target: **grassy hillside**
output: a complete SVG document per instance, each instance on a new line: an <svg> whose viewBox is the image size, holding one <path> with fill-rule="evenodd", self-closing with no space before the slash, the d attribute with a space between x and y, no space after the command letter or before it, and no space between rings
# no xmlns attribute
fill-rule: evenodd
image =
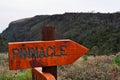
<svg viewBox="0 0 120 80"><path fill-rule="evenodd" d="M38 15L31 18L22 19L20 20L14 21L10 23L8 28L1 34L3 38L4 37L5 37L7 44L8 42L21 41L28 41L39 40L41 39L40 35L41 29L41 27L48 25L48 26L51 25L56 27L56 31L57 39L71 39L89 48L90 50L89 54L94 54L92 55L101 54L114 54L118 52L120 52L120 13L64 13L66 14L48 15Z"/></svg>

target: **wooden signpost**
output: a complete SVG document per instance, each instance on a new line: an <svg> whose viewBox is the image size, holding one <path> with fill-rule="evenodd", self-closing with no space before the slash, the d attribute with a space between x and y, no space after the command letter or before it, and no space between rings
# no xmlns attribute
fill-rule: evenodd
<svg viewBox="0 0 120 80"><path fill-rule="evenodd" d="M88 48L85 47L71 40L67 39L62 39L64 40L59 40L43 41L38 41L22 42L15 42L9 43L8 48L9 46L9 66L10 70L14 70L27 68L44 67L54 66L63 65L71 64L77 60L78 58L82 56L88 52ZM32 70L35 71L35 70L36 69ZM40 79L35 79L38 80Z"/></svg>

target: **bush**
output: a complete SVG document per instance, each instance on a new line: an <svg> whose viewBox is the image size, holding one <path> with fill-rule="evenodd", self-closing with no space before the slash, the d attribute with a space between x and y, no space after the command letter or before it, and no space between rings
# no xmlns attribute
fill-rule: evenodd
<svg viewBox="0 0 120 80"><path fill-rule="evenodd" d="M113 60L114 63L120 66L120 51L117 55L116 53L116 56Z"/></svg>
<svg viewBox="0 0 120 80"><path fill-rule="evenodd" d="M32 78L32 73L31 69L27 69L26 71L25 69L24 75L26 80L31 80Z"/></svg>
<svg viewBox="0 0 120 80"><path fill-rule="evenodd" d="M32 80L32 76L31 69L26 69L26 70L18 74L16 78L18 79L16 80Z"/></svg>
<svg viewBox="0 0 120 80"><path fill-rule="evenodd" d="M13 76L9 74L5 74L0 76L0 80L15 80Z"/></svg>

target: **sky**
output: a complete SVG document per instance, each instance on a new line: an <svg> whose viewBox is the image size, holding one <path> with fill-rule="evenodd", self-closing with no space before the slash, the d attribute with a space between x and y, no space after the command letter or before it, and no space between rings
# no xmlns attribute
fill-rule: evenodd
<svg viewBox="0 0 120 80"><path fill-rule="evenodd" d="M119 12L120 10L120 0L0 0L0 33L7 28L10 22L20 19L25 18L32 17L36 15L49 15L58 14L62 14L66 12L93 12L110 13Z"/></svg>

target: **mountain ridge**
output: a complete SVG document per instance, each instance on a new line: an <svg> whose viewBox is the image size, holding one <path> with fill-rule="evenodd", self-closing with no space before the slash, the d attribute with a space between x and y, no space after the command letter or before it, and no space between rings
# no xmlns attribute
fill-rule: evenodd
<svg viewBox="0 0 120 80"><path fill-rule="evenodd" d="M44 26L55 26L56 28L56 35L57 39L71 39L77 42L90 48L90 54L100 54L115 53L120 51L120 13L64 13L64 14L46 15L37 15L33 17L29 18L21 19L22 20L12 21L9 25L9 26L6 30L5 29L1 35L4 37L5 37L7 44L8 42L23 41L28 41L41 40L41 28ZM109 45L110 44L112 45Z"/></svg>

